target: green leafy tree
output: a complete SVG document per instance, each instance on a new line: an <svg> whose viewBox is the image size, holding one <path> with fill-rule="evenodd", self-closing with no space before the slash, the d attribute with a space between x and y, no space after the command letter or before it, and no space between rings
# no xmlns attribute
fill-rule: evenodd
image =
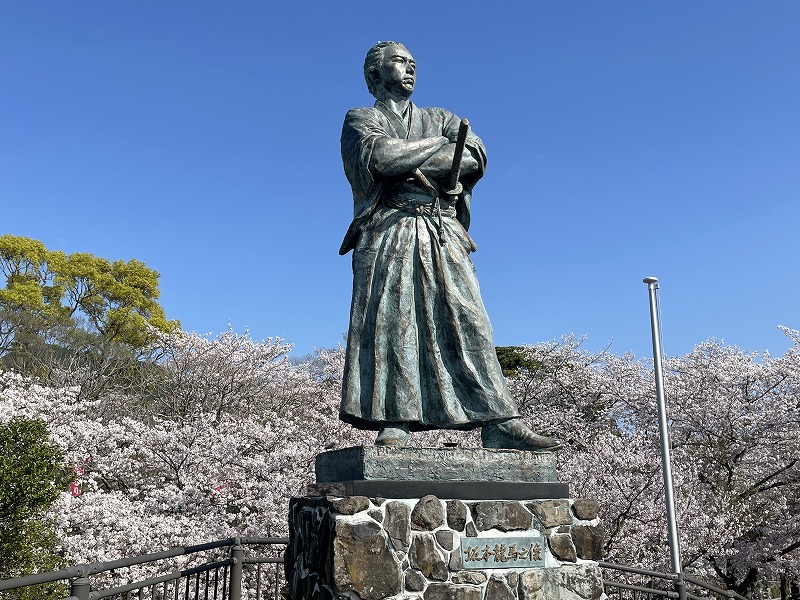
<svg viewBox="0 0 800 600"><path fill-rule="evenodd" d="M535 372L543 368L544 364L542 361L532 355L530 349L520 346L497 346L495 350L504 375L507 377L512 377L517 375L522 371Z"/></svg>
<svg viewBox="0 0 800 600"><path fill-rule="evenodd" d="M45 512L67 486L70 478L70 470L64 465L62 452L49 441L46 426L42 421L20 417L16 417L4 424L0 424L0 579L4 579L63 568L63 559L56 554L56 541L51 525L44 517ZM28 600L65 597L64 585L52 584L0 593L0 599Z"/></svg>
<svg viewBox="0 0 800 600"><path fill-rule="evenodd" d="M54 277L48 267L48 261L50 254L42 243L31 239L3 234L0 238L0 273L6 277L6 286L0 290L0 354L8 353L14 345L21 346L35 336L33 332L42 331L58 323L64 322L67 313L61 304L60 299L63 293L54 283Z"/></svg>
<svg viewBox="0 0 800 600"><path fill-rule="evenodd" d="M159 302L158 273L136 259L112 261L86 253L65 254L59 251L50 251L38 240L3 234L0 238L0 273L6 277L6 286L0 289L0 357L7 368L36 377L51 385L78 385L84 398L96 398L110 388L123 391L135 384L139 364L158 332L170 332L180 327L176 321L168 321Z"/></svg>
<svg viewBox="0 0 800 600"><path fill-rule="evenodd" d="M38 327L39 331L65 325L81 325L84 329L105 339L126 344L136 348L144 347L152 337L151 328L164 332L171 331L177 323L166 320L164 310L158 303L158 273L136 259L112 261L86 253L65 254L58 251L48 251L42 243L31 239L7 234L0 237L0 271L6 278L6 287L0 290L0 316L3 320L0 332L0 350L10 350L21 331Z"/></svg>

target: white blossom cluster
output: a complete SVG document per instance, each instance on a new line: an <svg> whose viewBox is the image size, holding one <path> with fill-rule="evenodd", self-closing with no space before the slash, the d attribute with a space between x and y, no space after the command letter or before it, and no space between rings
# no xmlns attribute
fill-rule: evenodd
<svg viewBox="0 0 800 600"><path fill-rule="evenodd" d="M343 349L319 350L311 360L289 360L290 346L279 340L258 341L229 331L215 338L183 332L161 334L154 351L159 355L148 394L113 400L113 412L101 400L83 401L76 388L48 388L13 373L0 371L0 422L19 415L42 419L71 464L76 464L80 494L64 493L50 511L69 563L90 563L233 536L286 536L288 498L305 493L305 485L313 480L314 457L323 450L371 443L374 432L360 432L339 422L338 409L343 363ZM714 340L701 344L687 356L669 359L665 365L677 507L685 570L740 590L766 579L800 575L800 332L786 329L795 346L780 358L750 353ZM560 455L561 480L570 482L572 496L598 499L606 532L607 560L650 568L667 568L668 556L653 376L650 364L629 355L589 354L574 337L521 349L529 361L508 380L525 420L538 432L565 438L568 447ZM476 433L439 431L411 436L415 446L480 445ZM147 576L148 572L131 570L130 576Z"/></svg>
<svg viewBox="0 0 800 600"><path fill-rule="evenodd" d="M65 554L70 564L108 561L169 548L237 536L286 536L288 498L305 493L305 485L313 479L314 457L325 448L365 443L365 436L338 421L340 352L320 352L315 362L293 363L286 358L291 347L279 341L254 342L249 336L226 333L214 339L183 332L162 337L155 396L112 400L117 407L124 406L115 415L94 402L81 401L77 388L46 388L14 373L0 371L0 421L19 415L46 421L53 441L63 450L69 464L76 465L79 496L65 491L50 511ZM133 569L116 580L150 575L142 569Z"/></svg>
<svg viewBox="0 0 800 600"><path fill-rule="evenodd" d="M730 589L750 592L757 583L800 576L800 334L795 330L783 329L795 345L782 357L751 353L715 340L704 341L686 356L669 359L664 363L676 508L683 563L688 573L710 577ZM598 499L606 532L605 550L608 561L669 571L669 554L653 370L650 362L604 353L594 355L580 350L580 341L570 336L561 342L531 346L523 350L535 366L511 379L512 392L521 400L525 417L534 428L566 437L569 446L560 459L561 479L571 482L572 495Z"/></svg>

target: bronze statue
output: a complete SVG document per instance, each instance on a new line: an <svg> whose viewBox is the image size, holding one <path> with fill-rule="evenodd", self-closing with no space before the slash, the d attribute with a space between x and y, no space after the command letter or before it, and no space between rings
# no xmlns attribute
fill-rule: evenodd
<svg viewBox="0 0 800 600"><path fill-rule="evenodd" d="M369 92L377 99L373 107L350 110L345 117L341 141L344 170L353 190L354 218L339 253L353 252L354 282L340 418L358 428L379 430L376 445L406 445L409 431L446 428L466 430L481 426L483 447L554 451L562 446L559 440L536 434L521 422L515 401L511 398L495 352L491 327L480 294L477 276L469 254L477 248L468 233L472 189L485 172L486 154L482 141L455 114L440 108L419 108L410 101L416 82L416 63L408 50L398 42L381 42L369 50L363 69Z"/></svg>

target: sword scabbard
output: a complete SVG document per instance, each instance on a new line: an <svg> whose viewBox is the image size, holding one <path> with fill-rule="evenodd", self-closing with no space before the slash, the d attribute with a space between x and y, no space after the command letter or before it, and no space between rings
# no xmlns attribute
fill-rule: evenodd
<svg viewBox="0 0 800 600"><path fill-rule="evenodd" d="M453 163L448 181L449 187L446 193L451 196L457 196L464 190L459 181L462 160L466 142L467 135L469 130L469 120L465 118L461 120L453 159Z"/></svg>

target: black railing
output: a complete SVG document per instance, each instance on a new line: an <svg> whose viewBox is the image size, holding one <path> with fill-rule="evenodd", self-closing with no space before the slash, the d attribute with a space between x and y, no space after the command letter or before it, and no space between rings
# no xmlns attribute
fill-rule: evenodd
<svg viewBox="0 0 800 600"><path fill-rule="evenodd" d="M0 581L0 591L23 588L54 582L68 581L71 596L63 600L98 600L104 598L117 598L124 600L241 600L243 589L248 591L247 597L256 600L264 600L268 597L279 600L281 590L283 549L288 543L288 538L231 538L202 544L176 548L160 552L108 562L77 565L61 570ZM134 581L121 585L114 585L120 578L120 570L138 566L147 566L150 570L161 571L169 568L169 559L185 556L189 562L201 563L161 575ZM262 547L260 555L248 556L247 552L255 547ZM274 563L274 573L263 566ZM265 548L271 556L263 556ZM227 557L219 556L227 550Z"/></svg>
<svg viewBox="0 0 800 600"><path fill-rule="evenodd" d="M282 599L283 548L288 544L288 538L231 538L197 545L174 548L166 551L108 562L77 565L62 570L0 581L0 591L29 587L54 582L67 581L71 596L62 600L98 600L104 598L126 600L241 600L244 595L251 600ZM721 589L694 577L647 570L604 562L599 562L604 574L603 585L609 600L662 600L666 598L684 600L749 600L735 592ZM155 571L168 570L170 560L182 556L198 564L164 574L119 585L120 571L127 568L145 565ZM257 554L251 554L256 546L263 550ZM219 556L220 552L227 553L226 557Z"/></svg>
<svg viewBox="0 0 800 600"><path fill-rule="evenodd" d="M664 598L687 600L749 600L743 596L731 590L723 590L700 579L683 574L679 575L642 569L604 562L599 563L604 572L603 584L606 595L612 600L660 600Z"/></svg>

